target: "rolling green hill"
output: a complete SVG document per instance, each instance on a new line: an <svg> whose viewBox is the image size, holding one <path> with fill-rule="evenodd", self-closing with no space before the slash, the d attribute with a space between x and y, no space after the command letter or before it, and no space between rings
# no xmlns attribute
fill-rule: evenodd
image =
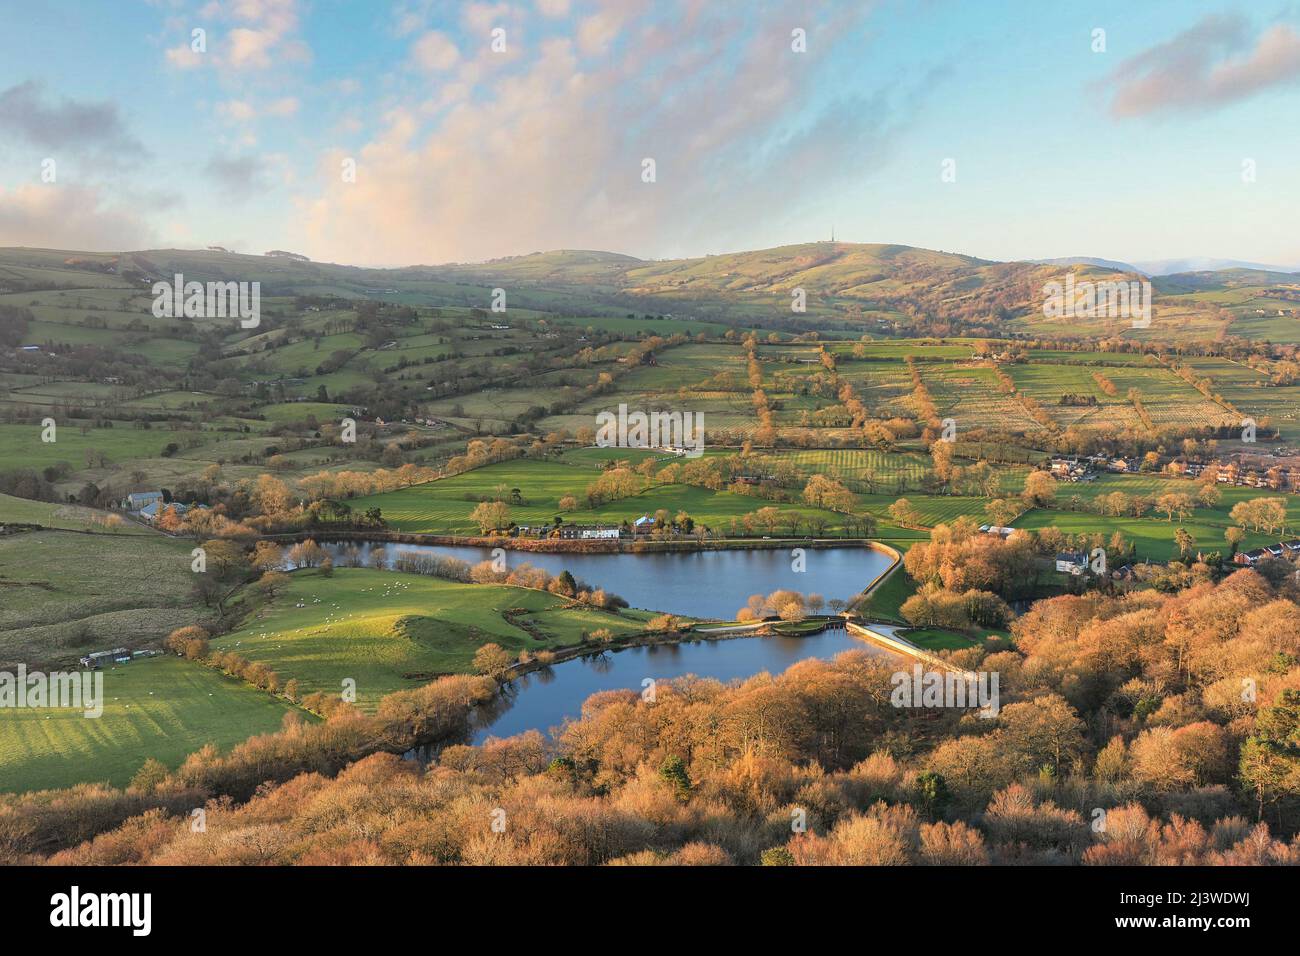
<svg viewBox="0 0 1300 956"><path fill-rule="evenodd" d="M1297 342L1300 277L1294 274L1239 268L1168 275L1153 279L1157 329L1140 332L1114 320L1048 321L1042 317L1042 285L1071 271L1080 282L1139 278L1138 274L1086 259L1072 262L995 262L967 255L888 244L816 242L685 259L649 261L611 252L561 249L470 264L457 263L377 269L283 257L205 250L158 249L111 254L37 249L0 249L0 304L70 306L80 302L117 305L126 315L144 313L143 323L166 331L176 324L147 316L149 284L179 274L198 281L259 281L264 297L329 296L403 304L487 308L494 288L506 288L511 310L617 316L632 310L744 324L750 319L791 318L790 296L799 287L808 295L806 319L911 325L921 318L1008 326L1048 337L1092 333L1148 339L1211 340L1224 331L1247 338ZM95 329L79 330L80 341L95 340ZM58 299L59 290L77 290L76 299ZM36 300L14 294L37 291Z"/></svg>

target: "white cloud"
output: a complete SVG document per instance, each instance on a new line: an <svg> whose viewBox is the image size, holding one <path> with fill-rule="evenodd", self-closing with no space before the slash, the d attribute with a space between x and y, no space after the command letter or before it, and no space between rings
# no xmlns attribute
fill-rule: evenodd
<svg viewBox="0 0 1300 956"><path fill-rule="evenodd" d="M296 114L301 106L297 97L288 96L275 99L259 106L247 100L230 100L221 102L216 105L216 113L227 121L239 123L251 122L259 117L270 117L283 118Z"/></svg>
<svg viewBox="0 0 1300 956"><path fill-rule="evenodd" d="M31 184L8 191L0 189L0 246L13 245L93 251L115 251L148 247L156 239L152 229L131 210L112 204L98 188L55 184Z"/></svg>
<svg viewBox="0 0 1300 956"><path fill-rule="evenodd" d="M414 61L420 68L430 71L441 71L448 70L456 64L460 56L459 51L453 41L445 34L439 31L428 31L419 38L413 46L412 53Z"/></svg>
<svg viewBox="0 0 1300 956"><path fill-rule="evenodd" d="M507 3L499 3L493 4L477 2L467 4L462 11L461 18L467 29L476 34L488 34L492 28L504 25L506 21L513 19L513 12L511 6Z"/></svg>
<svg viewBox="0 0 1300 956"><path fill-rule="evenodd" d="M236 24L222 35L219 31L209 30L207 40L207 52L200 54L192 51L189 40L166 51L165 60L173 67L187 69L203 66L236 71L254 71L267 69L279 63L300 62L310 59L311 51L296 35L299 24L298 0L235 0L226 9L209 3L204 16L213 20L224 19Z"/></svg>
<svg viewBox="0 0 1300 956"><path fill-rule="evenodd" d="M238 69L249 68L265 68L271 64L270 52L276 43L277 37L269 31L240 27L230 31L226 39L227 44L225 62Z"/></svg>
<svg viewBox="0 0 1300 956"><path fill-rule="evenodd" d="M298 99L290 96L291 97L284 97L271 101L267 106L265 110L265 115L276 117L285 117L293 115L297 113L301 104Z"/></svg>
<svg viewBox="0 0 1300 956"><path fill-rule="evenodd" d="M609 45L617 34L620 23L620 18L617 12L611 10L599 12L583 19L579 24L577 36L580 49L585 53L591 55L599 55L607 51Z"/></svg>
<svg viewBox="0 0 1300 956"><path fill-rule="evenodd" d="M750 28L738 39L727 11L703 7L695 22L659 18L659 8L646 5L643 19L626 3L600 29L601 43L619 54L585 59L573 41L556 37L526 48L527 54L508 71L489 71L477 60L458 62L450 82L390 110L378 135L358 149L332 152L321 159L319 195L299 201L299 233L286 240L326 260L382 264L464 261L552 248L600 248L656 254L723 238L718 230L745 231L795 216L808 194L870 171L880 161L907 109L884 97L817 105L808 94L818 81L817 70L791 67L785 11L775 2L757 5ZM861 9L823 19L822 49L853 36ZM357 158L356 183L341 182L338 165L345 154ZM658 183L641 181L641 160L648 155L658 160ZM478 71L471 98L461 84ZM618 44L623 33L638 36L636 44Z"/></svg>
<svg viewBox="0 0 1300 956"><path fill-rule="evenodd" d="M216 109L218 114L229 121L238 122L245 122L250 121L256 117L256 109L251 103L241 100L230 100L218 103Z"/></svg>
<svg viewBox="0 0 1300 956"><path fill-rule="evenodd" d="M195 69L203 65L206 54L197 52L192 47L191 43L187 42L167 50L165 56L167 63L175 68L184 70Z"/></svg>

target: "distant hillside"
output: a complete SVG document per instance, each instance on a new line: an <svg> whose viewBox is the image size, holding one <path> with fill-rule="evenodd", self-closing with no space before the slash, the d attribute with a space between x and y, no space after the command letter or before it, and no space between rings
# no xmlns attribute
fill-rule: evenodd
<svg viewBox="0 0 1300 956"><path fill-rule="evenodd" d="M1300 271L1300 267L1271 265L1236 260L1206 257L1194 257L1190 258L1155 260L1136 262L1136 266L1148 275L1159 276L1193 272L1206 272L1241 269L1254 271L1289 274Z"/></svg>
<svg viewBox="0 0 1300 956"><path fill-rule="evenodd" d="M1300 283L1300 274L1244 268L1233 268L1214 271L1202 271L1178 273L1157 277L1157 288L1167 293L1197 291L1216 291L1246 289L1265 289L1272 286L1295 286Z"/></svg>
<svg viewBox="0 0 1300 956"><path fill-rule="evenodd" d="M430 268L434 271L492 283L544 283L570 293L581 291L627 307L722 318L765 314L790 318L792 295L797 288L806 292L808 316L864 316L871 312L894 321L911 322L919 318L995 324L1011 317L1032 315L1040 310L1042 284L1058 277L1059 269L1028 262L1002 263L959 254L896 245L816 242L767 249L674 260L648 261L586 253L546 253L473 265ZM1111 274L1111 270L1085 266L1081 275Z"/></svg>
<svg viewBox="0 0 1300 956"><path fill-rule="evenodd" d="M649 260L599 250L557 250L476 263L453 263L381 269L309 261L296 256L246 255L217 250L160 249L112 254L26 249L0 250L0 294L111 283L135 289L179 273L188 279L260 281L264 296L328 296L378 299L393 303L487 308L494 289L505 289L507 307L574 316L652 314L790 330L845 327L851 333L906 330L928 334L1134 335L1135 329L1127 318L1048 319L1043 316L1044 285L1070 271L1080 281L1138 277L1140 265L1087 257L1001 263L961 254L890 244L815 242L685 259ZM1151 334L1178 340L1208 340L1226 333L1288 342L1300 336L1288 322L1300 300L1300 276L1263 270L1231 269L1159 276L1154 283L1157 323ZM792 310L796 290L803 290L807 311Z"/></svg>
<svg viewBox="0 0 1300 956"><path fill-rule="evenodd" d="M1149 274L1145 269L1141 269L1130 263L1094 257L1084 257L1066 257L1031 260L1034 262L1045 265L1069 266L1076 265L1087 265L1127 272Z"/></svg>

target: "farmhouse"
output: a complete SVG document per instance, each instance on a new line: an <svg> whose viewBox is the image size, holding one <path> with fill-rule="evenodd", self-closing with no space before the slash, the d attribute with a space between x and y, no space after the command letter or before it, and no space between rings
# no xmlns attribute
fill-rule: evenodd
<svg viewBox="0 0 1300 956"><path fill-rule="evenodd" d="M559 529L561 538L566 539L598 540L607 539L617 539L621 536L619 526L599 525L564 525Z"/></svg>
<svg viewBox="0 0 1300 956"><path fill-rule="evenodd" d="M1234 564L1245 566L1252 566L1267 558L1280 559L1286 557L1294 559L1300 556L1300 539L1292 539L1288 541L1243 552L1238 552L1233 559Z"/></svg>
<svg viewBox="0 0 1300 956"><path fill-rule="evenodd" d="M178 518L189 510L188 506L178 502L165 503L160 499L156 499L138 511L141 517L151 522L155 520L169 508L173 509Z"/></svg>
<svg viewBox="0 0 1300 956"><path fill-rule="evenodd" d="M1050 461L1049 472L1058 479L1076 481L1084 478L1090 471L1090 464L1073 457L1069 458L1055 458Z"/></svg>
<svg viewBox="0 0 1300 956"><path fill-rule="evenodd" d="M1077 576L1083 574L1087 567L1087 555L1082 552L1061 552L1056 555L1055 566L1057 571Z"/></svg>
<svg viewBox="0 0 1300 956"><path fill-rule="evenodd" d="M147 506L157 501L161 501L163 496L161 491L150 491L148 492L129 493L122 503L122 506L129 511L141 511Z"/></svg>

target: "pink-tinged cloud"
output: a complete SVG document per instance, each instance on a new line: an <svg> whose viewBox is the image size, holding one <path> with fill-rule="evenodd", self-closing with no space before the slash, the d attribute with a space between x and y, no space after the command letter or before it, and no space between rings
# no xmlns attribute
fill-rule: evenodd
<svg viewBox="0 0 1300 956"><path fill-rule="evenodd" d="M217 115L228 121L238 123L248 123L260 117L269 117L282 118L291 116L297 113L300 107L300 102L295 96L274 99L259 105L247 100L230 100L217 103L215 108Z"/></svg>
<svg viewBox="0 0 1300 956"><path fill-rule="evenodd" d="M205 64L205 53L194 50L191 42L186 42L167 50L165 54L166 62L174 68L183 70L196 69Z"/></svg>
<svg viewBox="0 0 1300 956"><path fill-rule="evenodd" d="M52 183L24 185L8 191L0 188L0 246L20 245L34 247L103 251L146 248L156 242L156 235L132 209L110 203L99 189L90 187Z"/></svg>
<svg viewBox="0 0 1300 956"><path fill-rule="evenodd" d="M314 258L365 264L403 264L474 260L555 248L598 248L664 255L694 247L702 237L743 245L755 228L796 219L805 200L831 183L856 180L878 167L909 110L895 99L853 90L842 102L814 105L821 61L790 51L790 7L774 1L751 3L748 32L739 40L728 11L701 4L688 18L665 13L661 4L606 3L597 13L616 9L618 28L609 33L607 20L584 41L555 38L529 46L510 70L492 72L480 57L457 64L454 77L470 72L483 76L472 99L433 89L388 111L382 132L356 151L334 151L322 159L320 192L299 202L299 233L289 240ZM809 36L825 54L854 34L865 11L812 3L794 22L818 24ZM339 170L346 159L356 160L356 182L343 181ZM642 161L656 160L657 182L642 181ZM590 52L597 36L605 56Z"/></svg>
<svg viewBox="0 0 1300 956"><path fill-rule="evenodd" d="M206 16L215 19L223 18L234 24L223 34L218 31L208 31L206 52L194 52L189 39L165 52L166 62L175 69L191 69L203 67L246 72L265 70L279 63L301 63L311 58L310 49L296 35L299 24L298 0L235 0L227 8L210 4L203 9Z"/></svg>
<svg viewBox="0 0 1300 956"><path fill-rule="evenodd" d="M428 31L421 36L412 47L413 62L421 69L427 71L442 71L451 69L461 57L455 44L446 34L439 31Z"/></svg>
<svg viewBox="0 0 1300 956"><path fill-rule="evenodd" d="M244 28L232 29L227 36L226 61L235 69L254 68L265 68L271 64L271 51L277 40L276 36L269 31Z"/></svg>
<svg viewBox="0 0 1300 956"><path fill-rule="evenodd" d="M1268 90L1300 81L1300 35L1289 25L1277 24L1260 33L1252 42L1243 19L1233 16L1209 16L1179 35L1124 61L1107 79L1112 89L1110 113L1119 118L1150 116L1181 111L1217 109Z"/></svg>

